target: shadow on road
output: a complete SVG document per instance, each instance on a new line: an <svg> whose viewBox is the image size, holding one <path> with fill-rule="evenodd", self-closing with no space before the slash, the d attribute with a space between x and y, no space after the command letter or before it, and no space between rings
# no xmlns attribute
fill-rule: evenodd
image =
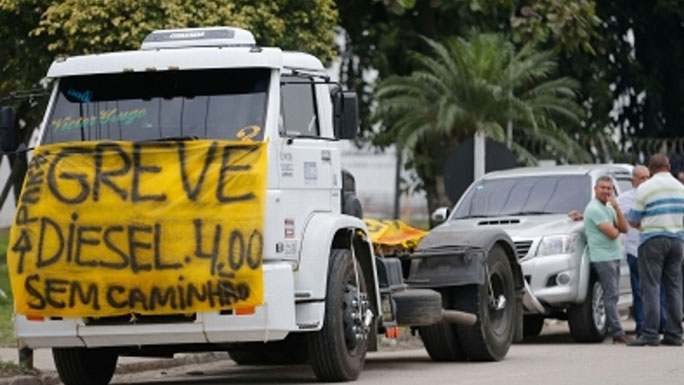
<svg viewBox="0 0 684 385"><path fill-rule="evenodd" d="M540 344L538 345L555 344L586 344L575 342L571 337L567 323L568 322L559 322L545 325L540 336L532 337L527 337L522 341L517 344L529 345ZM626 332L629 335L633 337L634 321L630 319L626 320L621 320L622 327Z"/></svg>
<svg viewBox="0 0 684 385"><path fill-rule="evenodd" d="M197 385L236 384L271 385L272 384L296 384L319 383L316 379L310 367L306 365L297 365L295 366L247 366L237 369L234 365L224 370L196 371L190 371L183 373L178 373L168 374L174 378L165 381L163 373L157 376L140 382L118 382L116 376L111 385L121 384L132 385L145 385L149 384L160 385L176 385L180 384Z"/></svg>
<svg viewBox="0 0 684 385"><path fill-rule="evenodd" d="M574 344L578 343L574 341L568 332L551 332L549 333L545 333L539 336L533 337L525 337L523 341L522 341L517 344L526 344L530 345L537 344Z"/></svg>

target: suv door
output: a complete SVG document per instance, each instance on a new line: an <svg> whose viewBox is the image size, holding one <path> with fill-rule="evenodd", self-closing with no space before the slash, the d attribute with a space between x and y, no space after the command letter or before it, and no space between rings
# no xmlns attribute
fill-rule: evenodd
<svg viewBox="0 0 684 385"><path fill-rule="evenodd" d="M632 295L631 297L632 290L631 285L630 272L624 252L624 244L623 247L623 257L620 263L619 299L619 307L631 305L632 301ZM614 190L616 197L622 192L623 193L632 189L632 185L631 178L622 174L615 177ZM623 213L626 217L628 213ZM619 236L624 238L624 235Z"/></svg>

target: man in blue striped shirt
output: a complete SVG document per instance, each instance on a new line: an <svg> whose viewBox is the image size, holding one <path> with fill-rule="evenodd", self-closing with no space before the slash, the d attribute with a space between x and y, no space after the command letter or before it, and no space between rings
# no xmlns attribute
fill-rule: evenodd
<svg viewBox="0 0 684 385"><path fill-rule="evenodd" d="M639 186L636 191L631 211L628 216L629 223L641 231L640 242L638 250L641 292L644 310L644 321L640 337L628 342L628 346L656 346L660 344L682 346L682 273L681 269L684 234L684 186L671 175L669 160L664 154L657 154L652 156L649 162L649 168L652 178ZM659 296L661 282L665 293L665 309L667 316L663 339L660 340L658 331L660 320Z"/></svg>

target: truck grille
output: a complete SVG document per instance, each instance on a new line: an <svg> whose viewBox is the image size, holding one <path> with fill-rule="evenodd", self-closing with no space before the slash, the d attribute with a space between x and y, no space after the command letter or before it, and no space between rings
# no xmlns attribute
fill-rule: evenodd
<svg viewBox="0 0 684 385"><path fill-rule="evenodd" d="M515 248L519 259L521 259L525 257L529 252L532 245L533 241L529 240L531 241L520 241L514 242Z"/></svg>

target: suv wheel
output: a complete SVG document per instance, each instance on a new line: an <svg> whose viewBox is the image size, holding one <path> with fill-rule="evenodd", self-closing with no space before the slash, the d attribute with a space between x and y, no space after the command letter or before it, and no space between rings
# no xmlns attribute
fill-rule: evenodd
<svg viewBox="0 0 684 385"><path fill-rule="evenodd" d="M605 338L607 331L607 325L604 305L602 297L603 291L596 276L592 273L590 280L590 284L586 299L582 304L572 306L568 311L568 319L571 335L576 342L602 342Z"/></svg>

